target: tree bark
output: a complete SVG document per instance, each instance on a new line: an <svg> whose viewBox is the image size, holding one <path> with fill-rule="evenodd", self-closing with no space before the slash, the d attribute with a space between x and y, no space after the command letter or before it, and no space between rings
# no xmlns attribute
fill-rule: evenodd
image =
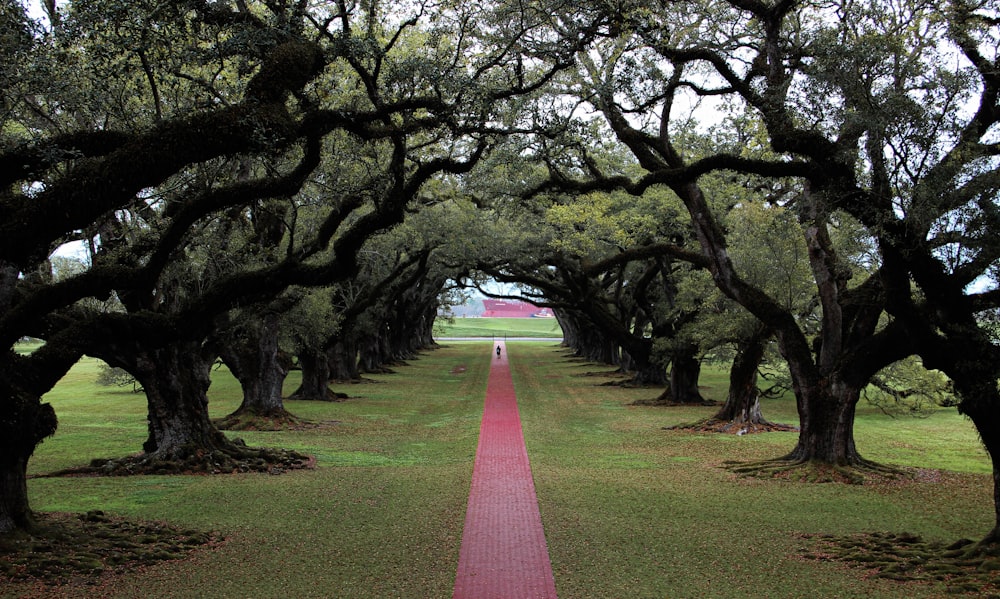
<svg viewBox="0 0 1000 599"><path fill-rule="evenodd" d="M1000 420L996 415L996 392L991 392L994 397L992 402L983 402L967 401L960 405L960 411L966 414L973 421L982 442L991 459L993 480L994 524L993 528L980 543L987 544L995 544L1000 543Z"/></svg>
<svg viewBox="0 0 1000 599"><path fill-rule="evenodd" d="M860 397L860 388L840 381L832 381L829 386L819 385L796 389L800 422L800 433L796 447L782 459L800 462L815 461L838 466L856 466L869 464L857 451L853 435L853 429L856 406Z"/></svg>
<svg viewBox="0 0 1000 599"><path fill-rule="evenodd" d="M666 369L664 365L654 360L647 360L641 363L636 362L628 353L629 359L627 365L623 363L623 368L627 368L633 372L633 374L630 384L643 387L661 387L667 384L668 381Z"/></svg>
<svg viewBox="0 0 1000 599"><path fill-rule="evenodd" d="M329 388L332 378L329 359L325 351L309 349L307 350L300 350L298 358L301 369L301 383L297 390L290 395L288 399L314 401L331 401L337 398Z"/></svg>
<svg viewBox="0 0 1000 599"><path fill-rule="evenodd" d="M289 417L284 407L282 396L283 384L290 368L290 360L280 349L278 345L280 316L277 312L268 312L258 317L253 317L255 321L241 328L241 339L222 348L222 358L240 383L243 391L243 399L239 408L225 419L242 416Z"/></svg>
<svg viewBox="0 0 1000 599"><path fill-rule="evenodd" d="M51 404L41 402L39 397L25 391L7 377L0 374L0 402L4 414L17 414L17 419L5 418L0 421L0 534L6 534L16 530L30 530L34 521L27 494L26 471L29 458L43 439L54 434L58 423ZM4 360L5 364L0 369L0 373L6 373L11 360Z"/></svg>
<svg viewBox="0 0 1000 599"><path fill-rule="evenodd" d="M712 419L729 422L740 425L765 425L769 424L762 416L759 399L760 391L758 387L758 370L764 356L768 341L772 335L768 329L760 329L759 331L740 342L737 352L730 369L730 382L726 402Z"/></svg>
<svg viewBox="0 0 1000 599"><path fill-rule="evenodd" d="M360 370L365 373L376 374L385 374L392 373L390 366L393 362L393 357L390 351L390 347L386 330L377 330L368 335L360 344Z"/></svg>
<svg viewBox="0 0 1000 599"><path fill-rule="evenodd" d="M701 363L692 349L686 349L675 353L671 358L671 364L669 376L669 386L657 401L664 403L689 404L704 404L706 401L700 393L698 386L701 368Z"/></svg>
<svg viewBox="0 0 1000 599"><path fill-rule="evenodd" d="M349 381L355 381L360 379L357 343L352 339L341 337L326 352L329 376L328 380Z"/></svg>
<svg viewBox="0 0 1000 599"><path fill-rule="evenodd" d="M204 450L225 449L235 446L209 421L207 391L210 385L211 362L202 355L201 343L189 340L176 342L157 349L141 349L136 356L137 365L133 374L145 390L149 409L148 421L149 436L143 448L146 453L164 459L182 459L194 449Z"/></svg>

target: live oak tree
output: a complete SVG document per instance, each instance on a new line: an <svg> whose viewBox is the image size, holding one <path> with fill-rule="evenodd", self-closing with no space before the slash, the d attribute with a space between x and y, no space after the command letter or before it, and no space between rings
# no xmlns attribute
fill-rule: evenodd
<svg viewBox="0 0 1000 599"><path fill-rule="evenodd" d="M991 282L998 246L987 230L996 217L997 148L993 135L999 117L995 7L965 1L833 3L747 0L705 1L606 6L621 22L620 34L582 55L584 70L564 89L597 109L620 142L630 149L647 174L635 179L590 169L590 183L573 186L581 190L619 185L638 193L655 184L670 187L686 205L717 287L773 329L792 376L802 426L797 447L783 460L790 465L819 461L837 468L872 466L859 455L853 441L853 416L858 394L878 369L914 352L953 379L962 411L972 419L994 464L997 525L985 540L993 543L1000 534L1000 437L998 433L997 346L982 325L982 315L994 309L997 296ZM727 237L711 207L701 177L715 171L732 171L769 179L795 180L798 187L785 203L802 222L819 301L820 327L814 344L791 313L760 288L749 283L734 266ZM720 108L747 115L767 133L761 144L736 146L720 143L713 151L690 153L674 136L685 119L711 113L691 108ZM830 224L846 213L862 224L878 251L872 273L856 281L830 240ZM555 172L554 182L565 188L566 173Z"/></svg>
<svg viewBox="0 0 1000 599"><path fill-rule="evenodd" d="M431 24L428 7L406 5L368 13L355 6L333 5L313 9L297 2L100 3L72 2L48 37L35 37L27 46L38 55L78 57L77 75L88 82L84 117L106 112L110 119L78 118L57 77L48 80L53 86L8 101L0 166L0 331L6 349L0 359L0 439L0 533L31 526L24 471L35 446L56 427L54 412L39 399L85 351L139 349L130 356L139 371L149 366L151 399L149 457L197 453L198 443L235 456L243 453L208 424L203 397L207 381L200 340L208 337L215 317L247 301L268 301L289 285L321 285L348 277L356 270L356 255L367 236L398 223L424 183L440 173L467 173L483 155L494 137L525 126L516 116L515 104L568 64L573 48L551 42L552 15L503 5L444 9ZM365 192L329 199L314 232L287 243L279 261L268 266L221 272L206 286L186 289L184 294L158 294L176 257L187 251L190 230L259 202L293 197L313 178L337 131L380 149L382 159L368 165L377 184ZM96 248L94 264L84 274L56 283L47 275L47 256L68 239L82 239ZM278 168L253 168L250 179L198 179L197 171L239 159ZM78 300L115 294L134 306L124 313L85 314ZM140 214L145 224L120 242L109 242L119 227L104 225ZM28 357L15 354L12 347L24 334L40 337L47 343ZM399 53L400 39L421 37L420 52ZM573 22L561 29L583 40L591 23ZM104 8L118 10L120 19L101 19ZM167 311L156 303L160 297L173 304ZM116 40L129 43L116 53Z"/></svg>

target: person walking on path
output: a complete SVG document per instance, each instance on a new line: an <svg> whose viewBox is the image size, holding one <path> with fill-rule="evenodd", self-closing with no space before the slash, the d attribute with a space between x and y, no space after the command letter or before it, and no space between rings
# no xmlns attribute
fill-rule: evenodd
<svg viewBox="0 0 1000 599"><path fill-rule="evenodd" d="M501 359L502 342L496 349L498 359L493 361L487 385L487 390L456 576L453 599L556 599L557 595L521 425L507 354Z"/></svg>

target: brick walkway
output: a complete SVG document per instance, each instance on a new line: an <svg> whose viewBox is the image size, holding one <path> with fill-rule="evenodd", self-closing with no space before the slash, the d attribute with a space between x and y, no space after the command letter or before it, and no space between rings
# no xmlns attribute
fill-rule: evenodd
<svg viewBox="0 0 1000 599"><path fill-rule="evenodd" d="M556 598L556 590L540 516L505 347L501 342L502 353L499 358L493 356L479 438L454 590L453 599L517 599Z"/></svg>

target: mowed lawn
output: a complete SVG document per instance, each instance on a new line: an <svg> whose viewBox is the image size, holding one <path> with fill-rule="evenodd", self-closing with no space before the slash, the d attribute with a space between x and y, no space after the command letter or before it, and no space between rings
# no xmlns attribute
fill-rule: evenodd
<svg viewBox="0 0 1000 599"><path fill-rule="evenodd" d="M437 336L450 338L477 337L501 339L512 338L545 338L562 339L563 333L555 318L455 318L450 321L441 320L435 323L434 331Z"/></svg>
<svg viewBox="0 0 1000 599"><path fill-rule="evenodd" d="M934 469L911 481L882 485L813 484L738 479L719 466L725 460L751 460L780 456L794 446L795 433L771 433L738 437L666 431L662 427L709 416L713 409L630 407L632 400L654 397L658 391L604 386L606 367L572 360L553 342L510 342L508 348L559 597L941 597L945 587L883 580L836 562L803 558L814 542L805 535L880 531L907 532L942 541L981 537L993 524L990 467L970 423L949 409L924 418L891 419L863 405L859 410L856 441L865 457L897 465ZM226 538L218 547L198 549L192 557L106 577L96 586L75 585L47 590L45 596L172 597L451 597L492 342L451 342L388 375L373 376L374 383L338 387L352 398L340 403L287 402L291 412L324 425L301 431L239 434L250 444L294 448L317 456L317 469L286 474L115 478L34 478L28 482L32 505L39 510L84 512L90 509L218 532ZM138 451L145 436L145 402L141 395L93 386L97 363L86 359L48 396L60 418L59 432L40 446L29 468L35 474ZM239 404L239 388L224 370L217 371L210 394L212 414L222 416ZM773 421L794 422L793 400L767 400L764 415ZM708 397L723 398L725 371L707 368L703 383ZM4 597L28 593L27 585L8 585Z"/></svg>

